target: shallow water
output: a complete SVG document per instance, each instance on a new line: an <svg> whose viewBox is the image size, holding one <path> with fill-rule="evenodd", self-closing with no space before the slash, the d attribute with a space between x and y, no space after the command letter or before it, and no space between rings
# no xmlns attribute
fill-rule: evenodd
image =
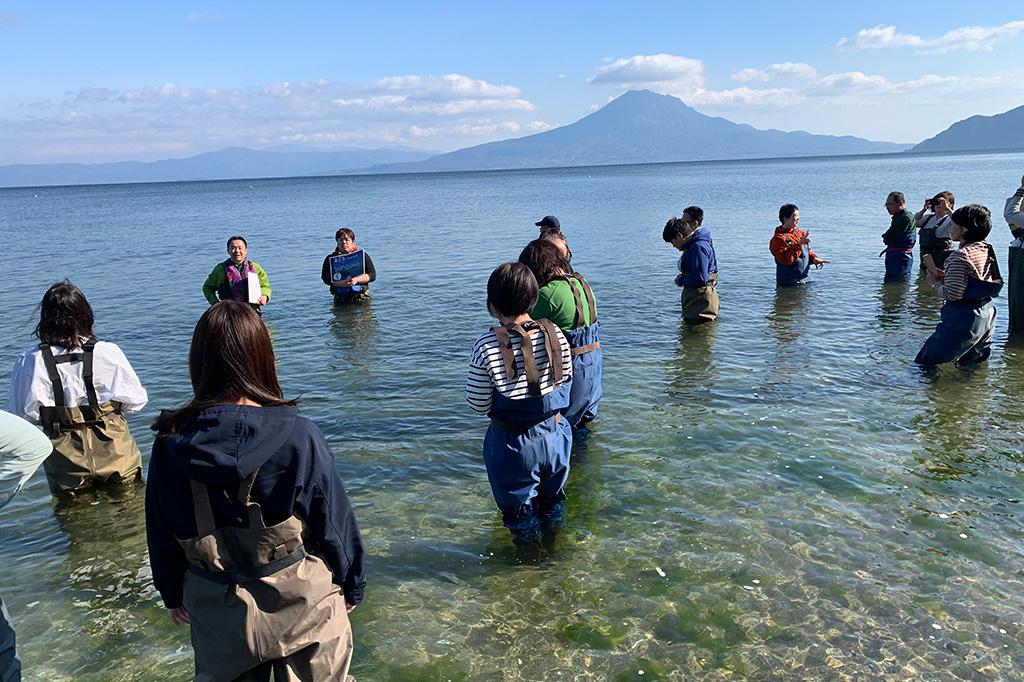
<svg viewBox="0 0 1024 682"><path fill-rule="evenodd" d="M274 335L283 387L326 432L356 508L370 556L367 600L353 615L357 649L353 673L361 680L642 679L1008 679L1024 667L1024 561L1019 400L1024 383L1024 345L1005 340L1005 300L999 300L995 350L986 367L922 374L910 362L938 319L939 298L915 276L907 284L883 285L879 236L889 224L882 204L889 189L903 189L915 211L925 195L944 189L1000 212L1024 169L1024 155L967 155L689 164L537 171L0 190L0 230L4 234L0 382L5 387L16 354L31 345L32 311L48 284L66 275L83 288L97 310L97 334L121 344L150 392L151 405L129 421L145 453L152 441L147 425L157 412L188 398L187 349L193 325L206 306L199 287L233 232L248 236L251 258L268 269L275 294L264 316ZM549 212L560 216L578 268L592 282L600 303L607 392L593 437L574 453L566 529L541 561L514 550L492 501L479 451L486 425L463 404L466 366L473 341L490 323L484 308L485 277L536 234L532 223ZM172 626L149 581L140 490L105 491L60 508L51 502L42 471L0 516L0 592L14 615L28 680L187 680L192 672L187 629ZM659 236L665 220L692 202L704 207L719 257L722 318L714 326L690 330L680 325L674 251ZM369 305L333 311L319 278L320 263L338 226L353 226L381 276ZM809 286L776 292L767 244L783 201L798 203L819 255L832 261ZM1007 228L997 216L993 240L1004 260Z"/></svg>

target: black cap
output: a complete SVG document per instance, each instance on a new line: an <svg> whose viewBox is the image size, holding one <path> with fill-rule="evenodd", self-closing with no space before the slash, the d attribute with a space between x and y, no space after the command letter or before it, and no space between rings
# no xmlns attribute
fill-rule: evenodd
<svg viewBox="0 0 1024 682"><path fill-rule="evenodd" d="M554 215L549 215L544 217L541 221L535 223L535 227L536 226L543 228L551 228L560 229L560 225L559 220Z"/></svg>

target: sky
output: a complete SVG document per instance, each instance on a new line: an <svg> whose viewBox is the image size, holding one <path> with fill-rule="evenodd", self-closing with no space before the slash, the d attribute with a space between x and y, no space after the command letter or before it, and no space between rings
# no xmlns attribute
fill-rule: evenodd
<svg viewBox="0 0 1024 682"><path fill-rule="evenodd" d="M0 2L0 164L149 160L186 156L231 146L258 148L293 146L323 149L402 147L443 151L539 132L576 121L629 89L648 89L677 96L701 112L760 127L866 137L875 140L918 142L973 114L993 115L1024 104L1024 6L1008 1L710 2L462 2L186 2Z"/></svg>

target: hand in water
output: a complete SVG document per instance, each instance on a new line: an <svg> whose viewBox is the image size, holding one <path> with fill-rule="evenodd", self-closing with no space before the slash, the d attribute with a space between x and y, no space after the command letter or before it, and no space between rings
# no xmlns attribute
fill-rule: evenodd
<svg viewBox="0 0 1024 682"><path fill-rule="evenodd" d="M169 609L169 614L172 621L175 625L187 624L191 624L191 617L185 607L177 607L179 608Z"/></svg>

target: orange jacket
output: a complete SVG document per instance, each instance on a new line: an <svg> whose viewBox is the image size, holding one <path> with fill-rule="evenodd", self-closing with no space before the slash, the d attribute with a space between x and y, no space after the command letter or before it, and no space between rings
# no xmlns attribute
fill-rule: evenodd
<svg viewBox="0 0 1024 682"><path fill-rule="evenodd" d="M808 234L796 227L785 233L783 226L775 228L775 232L770 242L769 248L777 263L781 265L792 265L800 257L803 247L799 242ZM810 249L808 244L808 253L811 263L815 263L819 258Z"/></svg>

